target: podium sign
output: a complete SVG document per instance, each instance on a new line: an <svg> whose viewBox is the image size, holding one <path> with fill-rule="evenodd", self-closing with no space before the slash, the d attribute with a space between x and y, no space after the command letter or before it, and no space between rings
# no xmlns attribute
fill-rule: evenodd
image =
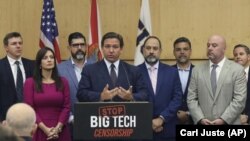
<svg viewBox="0 0 250 141"><path fill-rule="evenodd" d="M137 139L152 139L152 104L147 102L79 102L75 104L74 127L74 139L79 140L96 140L103 139L107 140L124 139L128 140Z"/></svg>

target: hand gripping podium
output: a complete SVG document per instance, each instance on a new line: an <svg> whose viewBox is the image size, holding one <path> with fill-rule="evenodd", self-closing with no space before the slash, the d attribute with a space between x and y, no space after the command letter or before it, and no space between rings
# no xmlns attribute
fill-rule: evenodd
<svg viewBox="0 0 250 141"><path fill-rule="evenodd" d="M110 140L123 139L127 140L144 139L152 139L152 103L146 102L79 102L75 104L74 119L74 140Z"/></svg>

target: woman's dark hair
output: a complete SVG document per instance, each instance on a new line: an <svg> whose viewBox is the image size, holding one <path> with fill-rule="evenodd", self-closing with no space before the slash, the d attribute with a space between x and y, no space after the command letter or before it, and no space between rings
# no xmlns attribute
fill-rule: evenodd
<svg viewBox="0 0 250 141"><path fill-rule="evenodd" d="M63 86L62 81L58 73L57 67L56 64L56 60L54 52L51 48L45 47L43 48L41 48L37 53L35 63L34 75L33 76L35 83L35 88L36 92L43 92L42 85L42 77L43 79L42 72L41 63L43 58L48 51L52 52L54 59L54 64L55 64L53 69L52 70L52 76L51 76L54 81L55 81L56 87L57 92L58 90L62 91L63 90Z"/></svg>

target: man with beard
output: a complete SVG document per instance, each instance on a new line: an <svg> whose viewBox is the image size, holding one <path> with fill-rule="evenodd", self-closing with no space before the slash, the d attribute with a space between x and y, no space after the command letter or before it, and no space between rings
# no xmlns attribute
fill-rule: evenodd
<svg viewBox="0 0 250 141"><path fill-rule="evenodd" d="M87 63L85 59L86 59L86 57L87 45L85 36L78 32L73 32L75 33L71 33L68 38L68 50L70 51L71 55L71 56L68 60L61 62L58 66L58 70L60 75L65 77L68 80L70 89L71 105L71 112L69 120L69 123L73 124L74 118L73 114L74 112L74 103L76 103L78 101L76 97L77 90L78 88L78 84L81 78L81 73L83 68Z"/></svg>
<svg viewBox="0 0 250 141"><path fill-rule="evenodd" d="M189 39L185 37L180 37L175 40L173 45L174 49L173 48L173 53L176 59L176 64L172 66L178 69L180 79L182 87L183 96L182 100L182 104L177 113L177 116L179 120L178 124L192 124L192 119L189 113L186 100L187 100L188 85L189 85L191 74L194 66L195 65L191 64L190 58L192 50L191 47L191 43Z"/></svg>
<svg viewBox="0 0 250 141"><path fill-rule="evenodd" d="M209 60L201 64L194 67L191 78L188 90L187 102L190 113L195 124L208 125L212 125L241 124L240 120L240 116L245 106L246 99L247 93L247 84L244 69L242 66L230 60L225 57L226 45L226 40L222 36L218 35L212 35L207 42L207 56Z"/></svg>
<svg viewBox="0 0 250 141"><path fill-rule="evenodd" d="M161 43L158 37L153 36L149 36L145 41L142 47L141 51L145 59L144 63L138 66L139 70L143 73L144 78L146 82L149 93L149 101L153 103L153 112L152 127L154 132L153 135L153 141L161 141L166 140L170 141L175 140L175 127L178 119L176 114L178 110L181 105L182 96L182 92L181 85L177 69L168 65L164 64L159 61L160 55L162 50Z"/></svg>

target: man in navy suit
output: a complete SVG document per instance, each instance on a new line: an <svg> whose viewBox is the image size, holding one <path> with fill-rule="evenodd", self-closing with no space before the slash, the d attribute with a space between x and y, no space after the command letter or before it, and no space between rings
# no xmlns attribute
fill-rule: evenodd
<svg viewBox="0 0 250 141"><path fill-rule="evenodd" d="M182 92L181 85L177 69L168 65L164 64L159 61L160 55L162 50L161 43L158 37L153 36L149 36L145 41L142 47L142 53L145 59L144 63L138 66L139 70L142 72L146 82L147 82L147 87L150 94L149 101L153 103L153 112L152 127L154 132L153 135L153 141L175 141L175 127L178 119L176 114L178 110L181 105L182 97Z"/></svg>
<svg viewBox="0 0 250 141"><path fill-rule="evenodd" d="M189 39L185 37L179 37L174 41L173 48L173 53L176 59L176 64L172 66L178 69L178 71L182 87L183 96L182 100L182 104L177 113L177 114L178 120L179 118L178 124L193 124L193 122L188 110L187 103L187 99L188 87L190 80L191 75L194 65L191 63L190 58L192 51L191 47L191 43Z"/></svg>
<svg viewBox="0 0 250 141"><path fill-rule="evenodd" d="M16 89L17 73L17 66L16 62L18 61L22 76L24 82L26 78L31 77L33 74L34 63L31 60L21 57L22 53L23 46L23 41L21 36L20 33L16 32L11 32L6 35L3 40L4 46L4 48L6 52L6 57L2 58L0 61L0 121L6 120L5 119L6 113L9 107L14 104L18 102L21 102L20 95L18 98Z"/></svg>
<svg viewBox="0 0 250 141"><path fill-rule="evenodd" d="M78 100L82 102L88 102L109 101L144 101L148 98L146 86L142 75L135 66L133 66L119 59L120 55L121 55L124 44L122 36L117 33L113 32L107 32L103 37L101 43L101 47L104 58L103 60L94 64L87 65L83 68L82 75L81 79L79 83L77 95Z"/></svg>
<svg viewBox="0 0 250 141"><path fill-rule="evenodd" d="M76 97L77 90L78 88L78 84L81 78L81 73L83 68L86 64L86 57L87 45L85 36L78 32L73 32L75 33L71 33L68 38L68 50L70 51L71 55L71 56L68 60L64 61L58 65L58 70L60 75L65 77L68 80L70 88L71 106L71 112L69 122L72 123L73 123L74 116L73 118L74 108L74 103L76 103L78 101Z"/></svg>

